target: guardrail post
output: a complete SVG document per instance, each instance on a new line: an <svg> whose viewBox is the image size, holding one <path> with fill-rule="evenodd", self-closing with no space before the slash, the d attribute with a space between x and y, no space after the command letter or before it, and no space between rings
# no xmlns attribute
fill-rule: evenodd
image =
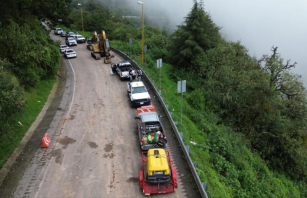
<svg viewBox="0 0 307 198"><path fill-rule="evenodd" d="M179 132L181 139L183 139L183 132Z"/></svg>
<svg viewBox="0 0 307 198"><path fill-rule="evenodd" d="M207 182L203 182L202 184L204 189L207 190L208 186L208 183Z"/></svg>
<svg viewBox="0 0 307 198"><path fill-rule="evenodd" d="M193 162L194 167L196 168L198 164L197 162Z"/></svg>
<svg viewBox="0 0 307 198"><path fill-rule="evenodd" d="M190 148L190 146L189 145L185 145L185 148L188 154L189 154Z"/></svg>

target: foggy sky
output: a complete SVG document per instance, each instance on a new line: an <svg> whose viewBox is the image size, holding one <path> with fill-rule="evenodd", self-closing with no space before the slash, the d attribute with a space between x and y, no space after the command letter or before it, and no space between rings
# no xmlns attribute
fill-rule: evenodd
<svg viewBox="0 0 307 198"><path fill-rule="evenodd" d="M216 24L222 28L221 31L222 35L229 40L236 41L241 41L241 43L249 49L250 54L259 58L264 54L270 54L270 50L272 46L277 46L281 57L285 60L291 59L291 63L297 62L296 68L290 71L302 75L302 80L307 88L307 26L306 22L307 16L307 0L221 0L213 0L211 1L205 1L205 10L209 13Z"/></svg>
<svg viewBox="0 0 307 198"><path fill-rule="evenodd" d="M271 54L270 50L272 46L278 47L278 52L285 61L291 58L291 63L297 62L295 69L290 70L294 73L302 75L302 80L307 88L307 50L305 49L307 46L307 0L204 0L205 10L211 17L217 26L221 27L221 33L223 37L230 41L240 41L249 51L250 55L260 58L264 54ZM149 11L158 10L164 13L174 25L179 25L184 21L184 17L190 12L193 5L193 0L142 0L144 3L145 16ZM130 2L135 9L141 9L136 0L125 0Z"/></svg>

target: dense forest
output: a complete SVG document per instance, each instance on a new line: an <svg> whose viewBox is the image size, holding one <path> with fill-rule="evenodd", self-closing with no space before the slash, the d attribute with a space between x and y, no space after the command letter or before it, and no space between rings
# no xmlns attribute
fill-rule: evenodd
<svg viewBox="0 0 307 198"><path fill-rule="evenodd" d="M187 93L185 97L184 124L178 127L183 131L190 130L190 135L183 140L189 145L190 140L198 139L198 144L191 149L191 157L199 163L197 170L202 180L209 182L208 193L210 197L307 197L307 128L306 124L307 112L306 90L298 76L290 71L297 63L281 58L277 46L272 46L270 54L263 55L260 59L250 56L247 49L239 42L229 42L221 36L218 25L214 23L206 11L204 1L195 2L184 22L174 32L167 32L165 28L157 28L149 20L145 20L145 42L149 48L146 57L146 68L151 69L155 68L155 59L162 58L167 68L163 77L168 79L163 82L175 83L182 79L187 80ZM54 24L67 29L81 31L80 7L76 4L80 1L58 0L41 2L32 0L14 1L1 5L0 66L0 114L0 136L9 132L10 124L26 105L24 95L29 87L35 87L40 81L56 74L59 60L59 53L56 44L48 36L48 32L40 26L40 20L48 20ZM140 60L141 48L140 19L129 19L120 17L128 12L124 5L118 0L107 2L120 5L112 10L112 6L107 7L95 0L82 1L84 28L88 32L105 30L113 46L131 55L135 60ZM134 40L131 52L128 41L130 37ZM61 23L57 22L61 18Z"/></svg>
<svg viewBox="0 0 307 198"><path fill-rule="evenodd" d="M27 102L25 99L25 91L30 88L34 87L41 81L55 75L57 71L60 56L59 55L57 46L49 37L48 33L40 24L40 19L47 18L53 21L58 18L57 13L62 13L67 2L61 0L55 1L45 1L43 2L31 0L20 1L16 0L6 2L2 1L0 7L0 14L1 18L0 29L1 33L0 38L0 99L0 137L9 131L9 127L17 114L23 111ZM68 13L66 10L64 13Z"/></svg>

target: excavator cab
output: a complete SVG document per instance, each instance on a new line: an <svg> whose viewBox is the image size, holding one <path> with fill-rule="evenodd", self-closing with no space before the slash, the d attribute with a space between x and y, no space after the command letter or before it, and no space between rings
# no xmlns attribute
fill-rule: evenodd
<svg viewBox="0 0 307 198"><path fill-rule="evenodd" d="M93 32L92 33L92 37L88 39L87 38L87 43L90 45L98 42L97 37L98 39L97 34L97 32L95 31Z"/></svg>

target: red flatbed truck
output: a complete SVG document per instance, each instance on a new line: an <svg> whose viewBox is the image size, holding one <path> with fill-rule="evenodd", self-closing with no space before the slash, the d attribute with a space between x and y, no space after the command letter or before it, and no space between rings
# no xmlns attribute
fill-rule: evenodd
<svg viewBox="0 0 307 198"><path fill-rule="evenodd" d="M159 194L170 193L174 192L177 187L177 178L176 171L173 166L170 158L169 151L166 151L162 148L153 148L142 152L142 164L141 168L139 172L139 182L140 188L146 196L153 194Z"/></svg>

